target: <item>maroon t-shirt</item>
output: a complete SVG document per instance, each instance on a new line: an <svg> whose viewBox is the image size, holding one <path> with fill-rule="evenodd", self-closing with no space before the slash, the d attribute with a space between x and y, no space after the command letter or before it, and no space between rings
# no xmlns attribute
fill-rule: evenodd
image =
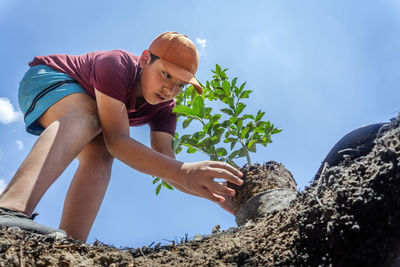
<svg viewBox="0 0 400 267"><path fill-rule="evenodd" d="M176 102L173 100L155 105L152 105L146 102L136 109L135 107L137 83L140 77L142 69L139 65L139 57L123 50L113 50L111 51L97 51L81 55L53 55L36 57L28 64L32 67L38 65L46 65L56 70L69 75L81 85L91 96L95 98L94 88L107 95L124 103L128 113L130 126L137 126L149 123L151 131L159 131L168 133L174 135L176 128L176 114L172 112Z"/></svg>

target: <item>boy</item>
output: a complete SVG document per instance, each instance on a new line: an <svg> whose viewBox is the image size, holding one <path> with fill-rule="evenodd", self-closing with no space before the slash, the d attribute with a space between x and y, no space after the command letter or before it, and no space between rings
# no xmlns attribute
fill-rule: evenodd
<svg viewBox="0 0 400 267"><path fill-rule="evenodd" d="M57 55L35 57L20 84L19 95L19 104L25 116L26 131L40 136L30 152L0 197L0 225L15 225L21 228L42 233L49 233L57 230L33 223L30 216L45 192L75 157L79 160L79 166L74 176L65 199L62 217L59 227L72 237L85 242L99 209L109 182L113 160L117 158L131 167L141 172L160 177L183 192L205 198L218 203L227 211L232 212L231 204L226 196L234 195L235 191L227 187L225 183L214 182L214 178L222 178L239 185L243 183L240 178L243 174L226 163L209 161L203 162L186 163L175 160L172 143L176 125L176 116L172 112L175 103L174 99L181 91L186 84L192 84L199 94L203 91L194 76L198 65L198 52L192 41L184 35L174 32L165 32L154 39L147 50L139 57L120 50L94 52L79 56ZM151 149L129 137L129 126L150 124Z"/></svg>

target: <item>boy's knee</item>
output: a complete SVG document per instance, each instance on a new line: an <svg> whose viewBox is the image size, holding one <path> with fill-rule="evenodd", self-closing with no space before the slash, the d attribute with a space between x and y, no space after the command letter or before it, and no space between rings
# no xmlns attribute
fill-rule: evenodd
<svg viewBox="0 0 400 267"><path fill-rule="evenodd" d="M78 160L82 163L94 164L98 166L101 165L104 167L111 167L113 162L114 158L108 151L105 145L102 134L100 134L97 136L88 144L86 146L78 156Z"/></svg>

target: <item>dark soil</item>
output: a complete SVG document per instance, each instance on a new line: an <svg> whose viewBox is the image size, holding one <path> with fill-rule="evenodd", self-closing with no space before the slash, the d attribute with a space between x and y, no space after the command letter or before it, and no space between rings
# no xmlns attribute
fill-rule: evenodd
<svg viewBox="0 0 400 267"><path fill-rule="evenodd" d="M275 189L282 188L286 188L290 189L297 190L297 184L293 177L293 175L285 168L283 164L274 161L270 161L263 165L256 164L249 167L245 167L241 169L243 176L242 178L244 182L242 186L238 186L234 184L228 182L228 186L232 188L237 192L235 196L231 198L235 214L239 207L243 205L246 201L260 193L270 190Z"/></svg>
<svg viewBox="0 0 400 267"><path fill-rule="evenodd" d="M250 221L246 225L202 237L197 235L194 240L163 246L144 247L133 249L119 249L101 244L86 245L70 239L56 239L11 229L1 229L0 234L0 266L187 266L400 266L400 120L394 119L375 141L376 144L371 152L365 156L355 159L347 158L339 166L326 168L320 178L300 193L287 209L272 212L265 217L255 222ZM257 167L263 169L266 165Z"/></svg>

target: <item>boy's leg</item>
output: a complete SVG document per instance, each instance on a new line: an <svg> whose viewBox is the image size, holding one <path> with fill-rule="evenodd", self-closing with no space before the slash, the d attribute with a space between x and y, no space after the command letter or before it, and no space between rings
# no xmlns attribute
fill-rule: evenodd
<svg viewBox="0 0 400 267"><path fill-rule="evenodd" d="M0 197L0 207L4 207L20 211L30 216L33 211L44 194L49 187L80 152L101 130L98 118L97 109L95 100L88 95L83 93L77 93L66 96L49 108L41 117L39 121L46 129L40 136L29 153Z"/></svg>
<svg viewBox="0 0 400 267"><path fill-rule="evenodd" d="M88 236L104 197L110 179L113 157L108 153L101 133L86 146L78 156L79 166L75 174L70 186L65 200L62 217L60 224L60 229L65 230L68 235L76 239L86 242Z"/></svg>

